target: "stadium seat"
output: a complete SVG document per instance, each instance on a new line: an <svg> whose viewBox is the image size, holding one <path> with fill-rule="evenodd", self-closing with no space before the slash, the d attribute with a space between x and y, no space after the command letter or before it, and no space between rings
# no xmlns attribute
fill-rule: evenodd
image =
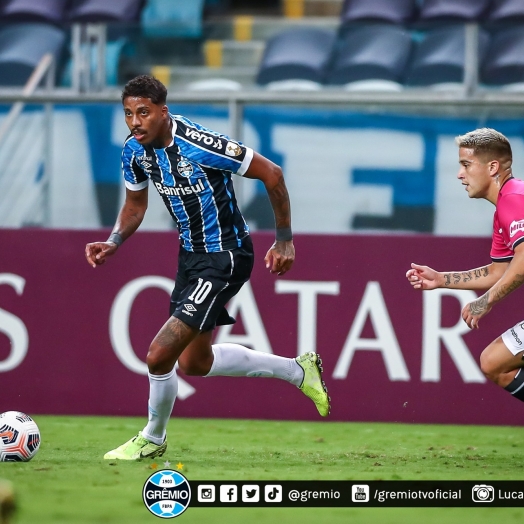
<svg viewBox="0 0 524 524"><path fill-rule="evenodd" d="M494 24L505 23L503 24L511 23L511 24L524 22L524 2L521 0L493 0L492 8L487 18L488 22Z"/></svg>
<svg viewBox="0 0 524 524"><path fill-rule="evenodd" d="M462 79L461 81L451 82L441 82L437 83L427 86L427 87L433 91L440 92L448 92L454 91L458 93L464 93L464 83Z"/></svg>
<svg viewBox="0 0 524 524"><path fill-rule="evenodd" d="M459 22L478 21L484 18L487 14L490 4L490 0L423 0L419 12L418 22Z"/></svg>
<svg viewBox="0 0 524 524"><path fill-rule="evenodd" d="M515 27L513 28L506 28L495 33L492 37L491 44L484 60L481 72L481 81L486 84L499 86L524 82L524 32L522 27Z"/></svg>
<svg viewBox="0 0 524 524"><path fill-rule="evenodd" d="M337 43L335 56L327 76L327 83L339 85L365 80L386 80L394 82L402 82L406 66L411 52L412 42L410 34L401 28L396 26L380 24L353 28Z"/></svg>
<svg viewBox="0 0 524 524"><path fill-rule="evenodd" d="M518 83L513 83L502 86L501 85L501 90L506 92L517 93L524 93L524 82L516 82Z"/></svg>
<svg viewBox="0 0 524 524"><path fill-rule="evenodd" d="M403 86L398 82L387 80L370 80L362 80L348 83L343 86L346 91L355 91L378 92L398 92L403 90Z"/></svg>
<svg viewBox="0 0 524 524"><path fill-rule="evenodd" d="M212 92L219 91L238 91L242 89L242 84L234 80L223 78L209 78L192 82L186 85L186 89L190 91L208 91Z"/></svg>
<svg viewBox="0 0 524 524"><path fill-rule="evenodd" d="M65 18L65 10L68 0L4 0L0 8L0 18L2 21L15 22L47 22L56 24L60 24Z"/></svg>
<svg viewBox="0 0 524 524"><path fill-rule="evenodd" d="M266 88L271 91L317 91L323 88L323 86L321 83L308 80L296 79L290 80L285 80L270 82L266 84Z"/></svg>
<svg viewBox="0 0 524 524"><path fill-rule="evenodd" d="M230 6L231 0L205 0L204 6L205 12L205 16L213 16L227 14L228 10L232 7Z"/></svg>
<svg viewBox="0 0 524 524"><path fill-rule="evenodd" d="M427 32L424 39L418 43L406 77L406 84L413 86L428 86L436 84L453 83L463 83L465 52L465 30L463 25L437 29ZM489 42L489 37L487 33L481 30L479 34L479 63L481 63Z"/></svg>
<svg viewBox="0 0 524 524"><path fill-rule="evenodd" d="M141 20L142 30L147 38L199 38L202 34L202 24L204 5L204 0L149 0L142 13Z"/></svg>
<svg viewBox="0 0 524 524"><path fill-rule="evenodd" d="M268 41L262 58L257 78L258 83L264 85L272 82L284 80L308 80L319 83L323 82L327 65L331 55L336 36L334 31L316 28L305 27L287 30L276 35Z"/></svg>
<svg viewBox="0 0 524 524"><path fill-rule="evenodd" d="M139 20L140 13L143 6L144 0L72 0L72 4L69 10L68 16L69 22L88 23L135 22Z"/></svg>
<svg viewBox="0 0 524 524"><path fill-rule="evenodd" d="M0 85L24 85L34 69L46 53L52 53L57 61L58 61L66 39L65 32L51 25L36 23L6 25L0 31Z"/></svg>
<svg viewBox="0 0 524 524"><path fill-rule="evenodd" d="M341 13L341 20L342 24L361 22L383 22L397 24L404 24L410 22L416 13L417 0L345 0Z"/></svg>

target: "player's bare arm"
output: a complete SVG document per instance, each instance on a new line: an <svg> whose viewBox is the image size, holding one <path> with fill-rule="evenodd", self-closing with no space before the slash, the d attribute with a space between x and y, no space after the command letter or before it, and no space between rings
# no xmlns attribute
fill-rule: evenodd
<svg viewBox="0 0 524 524"><path fill-rule="evenodd" d="M497 282L498 282L508 267L509 263L505 262L496 262L485 266L465 271L457 272L438 272L427 266L423 266L415 264L411 264L412 268L405 274L408 280L414 289L428 290L439 288L481 290L489 289Z"/></svg>
<svg viewBox="0 0 524 524"><path fill-rule="evenodd" d="M520 244L515 248L513 260L506 266L507 268L500 278L489 290L476 300L466 305L462 311L462 318L472 330L479 327L479 320L489 312L495 304L499 302L524 283L524 244Z"/></svg>
<svg viewBox="0 0 524 524"><path fill-rule="evenodd" d="M93 267L104 264L109 256L113 255L117 250L121 243L132 235L140 225L147 209L148 199L148 187L139 191L132 191L126 188L126 198L117 218L115 225L110 236L106 242L96 242L87 244L85 250L85 255L88 263Z"/></svg>
<svg viewBox="0 0 524 524"><path fill-rule="evenodd" d="M290 202L288 193L281 168L263 156L255 152L254 156L249 168L244 176L248 178L261 180L264 184L272 206L275 217L276 239L264 258L267 267L272 273L276 273L281 276L291 269L295 258L295 249L292 241L291 222Z"/></svg>

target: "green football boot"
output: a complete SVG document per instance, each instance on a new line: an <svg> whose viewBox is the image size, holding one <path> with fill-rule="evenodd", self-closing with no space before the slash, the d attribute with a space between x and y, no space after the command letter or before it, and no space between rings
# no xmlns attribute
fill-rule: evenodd
<svg viewBox="0 0 524 524"><path fill-rule="evenodd" d="M320 415L324 417L330 413L330 398L327 393L327 389L321 375L323 370L321 366L322 362L318 354L310 352L300 356L295 359L304 372L304 377L302 383L299 388L302 392L314 402Z"/></svg>
<svg viewBox="0 0 524 524"><path fill-rule="evenodd" d="M135 437L113 450L108 452L104 455L104 459L137 460L144 458L151 458L163 455L167 448L167 441L164 441L161 445L157 445L143 437L141 431Z"/></svg>

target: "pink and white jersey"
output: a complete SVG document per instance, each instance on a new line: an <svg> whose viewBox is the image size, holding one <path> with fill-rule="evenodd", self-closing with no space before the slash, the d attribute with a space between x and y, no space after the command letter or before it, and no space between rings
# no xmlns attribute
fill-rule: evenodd
<svg viewBox="0 0 524 524"><path fill-rule="evenodd" d="M493 223L493 229L492 246L490 255L492 260L496 262L509 261L513 258L515 247L519 244L524 241L524 181L514 178L510 178L502 187L499 193Z"/></svg>

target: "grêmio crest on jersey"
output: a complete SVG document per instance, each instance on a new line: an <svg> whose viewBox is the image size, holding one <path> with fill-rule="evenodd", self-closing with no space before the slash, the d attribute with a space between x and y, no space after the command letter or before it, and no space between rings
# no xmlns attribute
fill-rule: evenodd
<svg viewBox="0 0 524 524"><path fill-rule="evenodd" d="M179 115L170 115L173 124L172 129L173 142L165 148L156 149L149 145L143 146L131 136L125 142L122 154L122 166L126 187L133 191L144 189L151 180L179 228L181 245L187 250L201 252L211 252L232 249L239 246L243 237L250 232L237 206L231 174L243 175L248 169L253 156L253 150L221 134L212 131Z"/></svg>

